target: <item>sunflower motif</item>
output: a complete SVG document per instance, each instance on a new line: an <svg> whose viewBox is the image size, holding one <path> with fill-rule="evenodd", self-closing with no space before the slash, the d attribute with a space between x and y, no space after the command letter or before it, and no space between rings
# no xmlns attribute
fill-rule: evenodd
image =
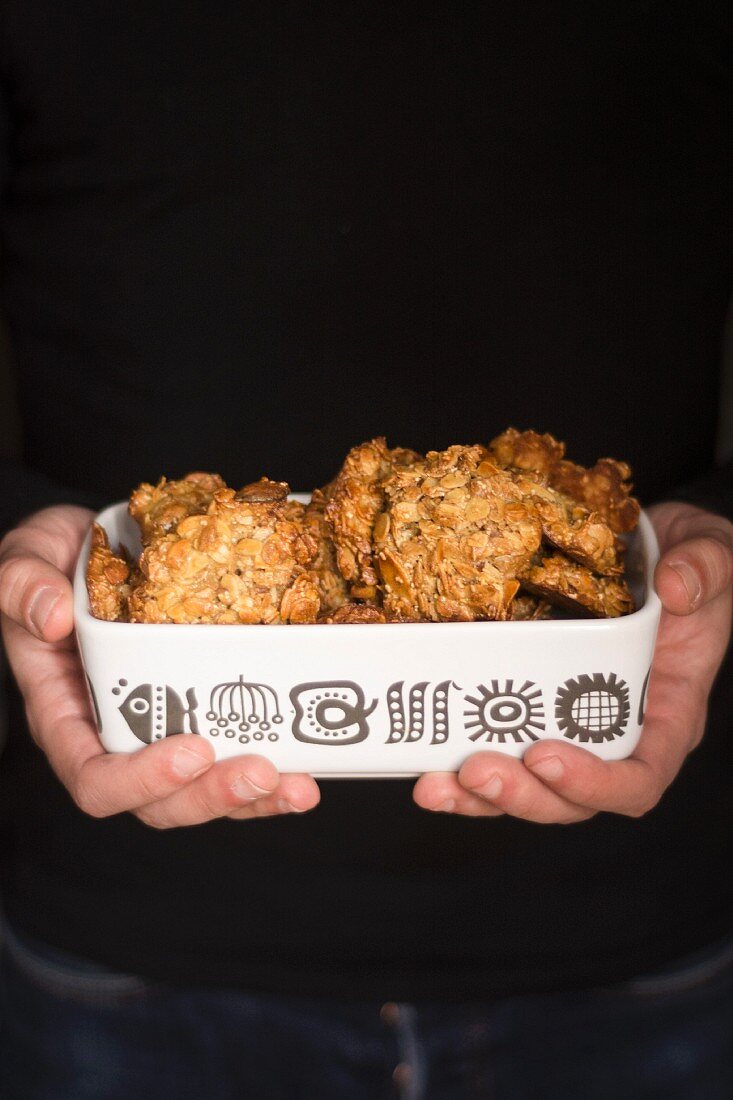
<svg viewBox="0 0 733 1100"><path fill-rule="evenodd" d="M568 680L558 689L555 702L555 714L558 725L566 737L583 742L601 743L622 736L625 730L630 712L628 688L624 680L617 679L615 672L606 677L599 672L592 675L582 674L576 679Z"/></svg>
<svg viewBox="0 0 733 1100"><path fill-rule="evenodd" d="M532 682L527 680L515 691L513 680L506 680L502 688L497 680L492 680L490 689L483 685L478 685L478 697L466 696L465 702L472 704L473 709L465 710L466 730L475 729L469 736L471 741L477 741L485 736L487 741L497 741L503 744L510 738L519 743L528 740L539 740L539 732L545 729L541 690Z"/></svg>

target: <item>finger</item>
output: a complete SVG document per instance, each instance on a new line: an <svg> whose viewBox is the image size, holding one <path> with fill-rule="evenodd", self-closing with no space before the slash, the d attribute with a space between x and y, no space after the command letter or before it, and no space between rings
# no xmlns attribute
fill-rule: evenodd
<svg viewBox="0 0 733 1100"><path fill-rule="evenodd" d="M0 612L39 638L49 641L56 641L68 635L73 626L72 592L69 580L92 514L86 509L65 506L43 510L7 534L0 545Z"/></svg>
<svg viewBox="0 0 733 1100"><path fill-rule="evenodd" d="M79 807L92 816L104 817L145 804L153 798L164 798L212 765L214 757L212 745L193 734L170 738L130 754L106 754L93 721L77 653L71 645L53 646L28 638L26 649L39 651L35 654L27 654L17 662L22 687L28 673L27 664L35 670L35 682L25 698L30 730L39 746L46 754L54 771ZM10 631L11 643L13 632L24 633L14 625Z"/></svg>
<svg viewBox="0 0 733 1100"><path fill-rule="evenodd" d="M459 782L455 773L447 773L434 772L422 775L418 780L413 791L413 799L420 808L434 812L453 813L465 816L495 817L502 816L503 811L481 798L470 793Z"/></svg>
<svg viewBox="0 0 733 1100"><path fill-rule="evenodd" d="M259 799L273 796L278 789L280 777L273 764L262 756L246 755L219 762L184 790L178 792L161 801L153 801L140 808L138 815L144 822L157 828L166 828L199 824L226 816L251 805Z"/></svg>
<svg viewBox="0 0 733 1100"><path fill-rule="evenodd" d="M0 615L0 624L5 652L27 706L33 706L35 710L49 709L49 719L55 716L54 707L60 702L65 701L63 712L68 713L69 707L87 717L89 711L81 666L73 635L54 643L44 642L4 615Z"/></svg>
<svg viewBox="0 0 733 1100"><path fill-rule="evenodd" d="M181 735L150 745L135 753L125 754L98 751L86 758L74 775L61 773L60 777L69 790L77 805L90 816L102 818L141 807L180 792L213 766L214 754L211 744L194 735ZM78 737L81 731L77 727L68 731L70 735ZM70 760L68 756L64 758L66 766Z"/></svg>
<svg viewBox="0 0 733 1100"><path fill-rule="evenodd" d="M733 549L722 527L709 533L697 535L676 544L662 556L655 570L655 586L665 609L676 615L689 615L730 588L733 581Z"/></svg>
<svg viewBox="0 0 733 1100"><path fill-rule="evenodd" d="M258 757L245 756L219 762L186 789L173 794L162 800L153 800L138 809L137 815L144 823L160 829L194 825L224 817L275 791L278 784L278 776L274 767L268 762Z"/></svg>
<svg viewBox="0 0 733 1100"><path fill-rule="evenodd" d="M526 768L553 793L570 803L596 811L614 812L633 817L642 816L657 804L672 776L647 760L633 756L624 760L606 761L583 749L558 742L545 741L530 748L525 757Z"/></svg>
<svg viewBox="0 0 733 1100"><path fill-rule="evenodd" d="M190 781L213 763L213 749L208 743L193 735L184 735L157 743L132 754L107 754L100 743L80 676L77 655L70 649L54 652L51 670L43 674L43 661L39 661L38 689L27 702L27 713L30 729L39 746L46 754L53 769L76 803L85 812L96 817L106 817L147 803L152 798L165 797ZM33 642L41 648L43 643Z"/></svg>
<svg viewBox="0 0 733 1100"><path fill-rule="evenodd" d="M526 767L524 761L497 752L482 752L474 755L465 762L458 773L458 781L464 787L510 816L542 824L569 824L584 820L593 815L593 810L588 807L578 805L571 799L545 785Z"/></svg>
<svg viewBox="0 0 733 1100"><path fill-rule="evenodd" d="M51 642L59 640L70 634L73 626L72 587L68 579L54 566L37 556L12 554L0 562L0 611L9 619L42 640Z"/></svg>
<svg viewBox="0 0 733 1100"><path fill-rule="evenodd" d="M84 539L89 530L93 515L89 509L68 505L52 506L35 513L23 521L7 534L0 545L0 554L4 554L6 549L15 552L34 553L48 561L68 577L73 571Z"/></svg>
<svg viewBox="0 0 733 1100"><path fill-rule="evenodd" d="M705 693L697 683L686 680L677 670L667 672L660 668L656 659L649 685L643 734L632 756L624 760L604 761L586 750L559 740L537 742L528 749L524 757L525 766L551 789L571 802L596 810L619 813L637 817L653 808L681 768L687 755L701 739L705 721Z"/></svg>
<svg viewBox="0 0 733 1100"><path fill-rule="evenodd" d="M293 813L305 813L315 808L320 800L320 792L317 784L311 776L303 774L288 774L280 777L280 781L275 791L270 795L260 797L228 815L231 819L244 820L256 817L265 817Z"/></svg>

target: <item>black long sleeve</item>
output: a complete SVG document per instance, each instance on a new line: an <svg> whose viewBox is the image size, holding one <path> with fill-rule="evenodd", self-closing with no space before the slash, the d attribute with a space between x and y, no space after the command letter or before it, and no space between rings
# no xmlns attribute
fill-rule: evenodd
<svg viewBox="0 0 733 1100"><path fill-rule="evenodd" d="M672 490L666 495L667 499L683 501L690 503L733 520L733 459L690 481Z"/></svg>
<svg viewBox="0 0 733 1100"><path fill-rule="evenodd" d="M98 510L106 502L92 492L85 492L62 485L22 464L11 459L0 459L0 482L2 489L0 496L0 537L24 518L38 510L56 504L75 504Z"/></svg>
<svg viewBox="0 0 733 1100"><path fill-rule="evenodd" d="M34 469L30 463L0 454L0 537L23 518L40 509L55 504L72 503L94 508L101 507L104 501L90 489L68 486L45 473ZM7 60L3 52L0 79L0 205L8 205L11 188L10 178L15 160L14 140L16 129L15 121L18 107L13 105L15 96ZM10 372L10 362L2 362L0 370ZM8 258L0 253L4 269ZM4 44L7 48L7 37L3 36Z"/></svg>
<svg viewBox="0 0 733 1100"><path fill-rule="evenodd" d="M556 5L382 7L220 3L132 0L111 6L70 0L6 0L0 22L10 147L0 212L2 299L15 357L24 438L22 464L8 467L1 523L56 499L116 501L140 481L207 468L240 485L265 473L304 489L328 482L350 444L380 434L418 450L486 440L509 424L554 432L582 464L608 454L630 462L642 503L679 496L731 514L731 467L714 470L721 337L732 285L733 191L728 117L732 83L729 5L718 2L598 5L576 0ZM5 913L22 932L118 969L179 982L382 999L476 998L617 982L702 946L733 928L733 759L731 677L716 685L708 734L658 808L637 822L606 815L567 829L426 814L414 807L408 782L326 783L314 814L247 823L222 821L188 830L154 831L125 815L99 822L77 812L30 742L17 699L0 776L0 869Z"/></svg>

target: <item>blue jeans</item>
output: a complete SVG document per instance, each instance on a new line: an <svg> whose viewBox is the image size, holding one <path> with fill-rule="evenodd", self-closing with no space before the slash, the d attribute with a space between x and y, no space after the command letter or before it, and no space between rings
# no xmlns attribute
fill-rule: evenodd
<svg viewBox="0 0 733 1100"><path fill-rule="evenodd" d="M733 1095L733 939L680 964L675 970L614 987L579 993L517 997L495 1002L457 1005L338 1002L172 987L103 969L8 934L0 968L0 1094L4 1100L339 1100L506 1098L510 1100L628 1100L657 1097L667 1100L729 1100Z"/></svg>

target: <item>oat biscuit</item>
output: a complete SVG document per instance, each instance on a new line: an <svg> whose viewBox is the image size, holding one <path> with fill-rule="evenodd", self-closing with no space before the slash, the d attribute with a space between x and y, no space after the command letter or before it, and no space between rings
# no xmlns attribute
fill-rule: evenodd
<svg viewBox="0 0 733 1100"><path fill-rule="evenodd" d="M633 597L625 581L620 578L597 575L559 553L542 557L533 563L522 578L522 587L531 593L569 611L596 617L616 617L631 613L634 609Z"/></svg>
<svg viewBox="0 0 733 1100"><path fill-rule="evenodd" d="M403 448L388 449L385 438L380 437L352 448L345 460L341 470L331 485L325 512L334 544L337 568L347 584L352 597L368 601L378 599L378 577L374 562L373 545L373 531L376 518L383 509L384 501L383 481L397 469L406 468L420 457L413 452Z"/></svg>
<svg viewBox="0 0 733 1100"><path fill-rule="evenodd" d="M637 526L640 508L631 494L630 467L607 457L587 469L565 459L565 445L551 435L508 428L487 445L454 446L422 456L377 437L351 449L334 481L314 491L308 505L288 500L288 485L264 477L235 492L217 474L194 472L181 479L141 485L131 494L129 510L141 529L143 553L135 565L113 553L101 528L95 529L87 576L92 614L113 621L194 623L377 623L491 620L533 621L551 616L557 606L577 613L612 617L633 611L633 599L624 579L624 534Z"/></svg>
<svg viewBox="0 0 733 1100"><path fill-rule="evenodd" d="M130 619L135 622L222 623L250 623L315 622L320 606L317 577L308 568L316 555L317 544L305 526L303 512L287 505L287 485L264 478L238 491L224 487L216 490L205 514L188 515L173 530L155 539L143 550L140 565L143 580L130 597Z"/></svg>
<svg viewBox="0 0 733 1100"><path fill-rule="evenodd" d="M143 482L130 496L129 511L140 527L143 545L147 545L157 537L171 532L187 516L206 512L216 491L226 486L218 474L191 472L182 479L169 481L163 476L155 486Z"/></svg>
<svg viewBox="0 0 733 1100"><path fill-rule="evenodd" d="M435 621L469 621L479 619L506 619L519 586L516 576L526 568L540 544L542 530L539 518L523 501L514 480L490 461L483 446L453 446L442 452L430 452L425 460L397 469L384 483L386 506L374 525L374 537L379 574L384 590L384 607L392 613Z"/></svg>
<svg viewBox="0 0 733 1100"><path fill-rule="evenodd" d="M314 490L311 499L304 512L304 523L317 545L317 552L311 567L317 576L320 596L321 612L327 615L339 609L348 599L347 583L336 565L336 552L331 531L331 527L326 518L325 512L330 493L330 486Z"/></svg>
<svg viewBox="0 0 733 1100"><path fill-rule="evenodd" d="M92 616L109 621L128 621L128 604L131 588L130 583L131 567L122 556L113 554L106 533L96 522L93 526L90 555L87 570L87 585Z"/></svg>

